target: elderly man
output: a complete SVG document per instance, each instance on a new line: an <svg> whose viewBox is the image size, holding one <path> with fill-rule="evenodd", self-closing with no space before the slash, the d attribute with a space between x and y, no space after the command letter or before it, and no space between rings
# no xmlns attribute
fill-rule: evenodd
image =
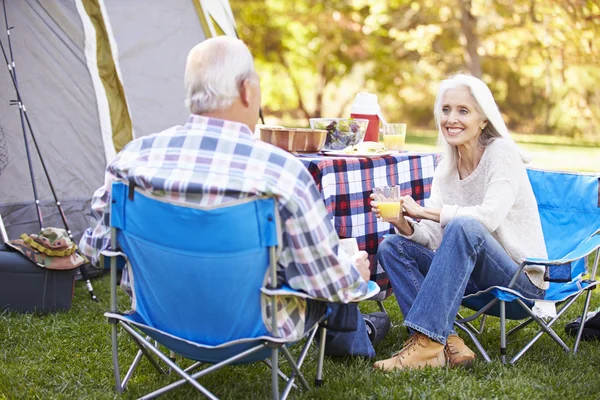
<svg viewBox="0 0 600 400"><path fill-rule="evenodd" d="M117 179L132 181L139 187L174 200L207 206L259 195L274 195L278 200L283 235L282 239L283 249L278 263L279 275L289 286L329 302L347 303L366 294L369 277L369 264L365 251L351 259L337 254L339 239L329 220L327 212L310 174L294 156L276 147L253 138L252 133L258 117L261 94L259 81L250 52L244 43L238 39L222 36L209 39L195 46L188 55L185 76L186 103L191 113L186 123L130 142L107 167L105 183L93 196L92 214L96 221L94 226L86 231L80 242L80 250L96 262L100 251L109 247L109 214L112 182ZM322 313L322 303L291 298L280 310L279 336L289 338L302 333L307 325Z"/></svg>

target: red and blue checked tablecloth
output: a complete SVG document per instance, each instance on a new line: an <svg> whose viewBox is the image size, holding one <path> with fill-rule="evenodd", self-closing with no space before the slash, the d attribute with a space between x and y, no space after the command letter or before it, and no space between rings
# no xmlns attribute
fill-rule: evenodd
<svg viewBox="0 0 600 400"><path fill-rule="evenodd" d="M351 157L331 157L314 154L298 155L299 158L311 173L319 189L333 224L340 238L356 237L360 249L368 252L371 265L371 280L376 281L383 291L391 289L386 273L377 263L376 254L378 245L386 234L394 232L390 224L377 220L370 206L370 195L374 187L400 185L402 195L410 195L421 204L429 197L434 170L437 165L437 154L431 153L405 152L387 156L373 158Z"/></svg>

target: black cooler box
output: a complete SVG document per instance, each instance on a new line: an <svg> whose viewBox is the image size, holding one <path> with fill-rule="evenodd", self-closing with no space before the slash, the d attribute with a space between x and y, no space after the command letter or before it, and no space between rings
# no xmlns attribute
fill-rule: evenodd
<svg viewBox="0 0 600 400"><path fill-rule="evenodd" d="M75 278L77 268L68 270L52 270L39 267L20 253L8 248L4 243L0 243L0 310L9 310L23 313L28 312L39 312L46 313L70 309L72 301Z"/></svg>

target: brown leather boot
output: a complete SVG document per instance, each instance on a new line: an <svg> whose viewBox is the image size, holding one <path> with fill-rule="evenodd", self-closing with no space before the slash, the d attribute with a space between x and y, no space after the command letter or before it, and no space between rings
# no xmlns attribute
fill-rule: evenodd
<svg viewBox="0 0 600 400"><path fill-rule="evenodd" d="M450 368L461 367L469 368L477 356L475 353L465 345L464 341L457 335L453 334L448 337L444 352Z"/></svg>
<svg viewBox="0 0 600 400"><path fill-rule="evenodd" d="M426 366L437 367L444 367L446 364L446 358L444 352L444 345L441 344L420 333L416 333L404 343L403 347L399 352L389 359L379 361L374 364L374 368L380 369L384 371L389 371L396 370L422 368Z"/></svg>

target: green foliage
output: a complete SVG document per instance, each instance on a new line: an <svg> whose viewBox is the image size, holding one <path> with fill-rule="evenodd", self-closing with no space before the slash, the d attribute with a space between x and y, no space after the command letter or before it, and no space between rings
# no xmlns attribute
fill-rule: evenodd
<svg viewBox="0 0 600 400"><path fill-rule="evenodd" d="M457 71L469 70L466 29L462 21L463 6L468 4L474 28L474 38L483 73L482 77L491 87L510 128L523 133L545 133L594 140L600 136L600 89L597 83L600 76L600 55L596 38L600 32L600 7L596 1L567 2L560 0L435 0L414 1L406 0L326 0L300 0L292 2L284 0L230 0L241 36L248 43L256 57L264 92L265 115L285 120L303 119L306 126L308 117L348 117L350 103L357 91L377 92L387 120L408 122L409 126L432 127L432 106L439 81Z"/></svg>

